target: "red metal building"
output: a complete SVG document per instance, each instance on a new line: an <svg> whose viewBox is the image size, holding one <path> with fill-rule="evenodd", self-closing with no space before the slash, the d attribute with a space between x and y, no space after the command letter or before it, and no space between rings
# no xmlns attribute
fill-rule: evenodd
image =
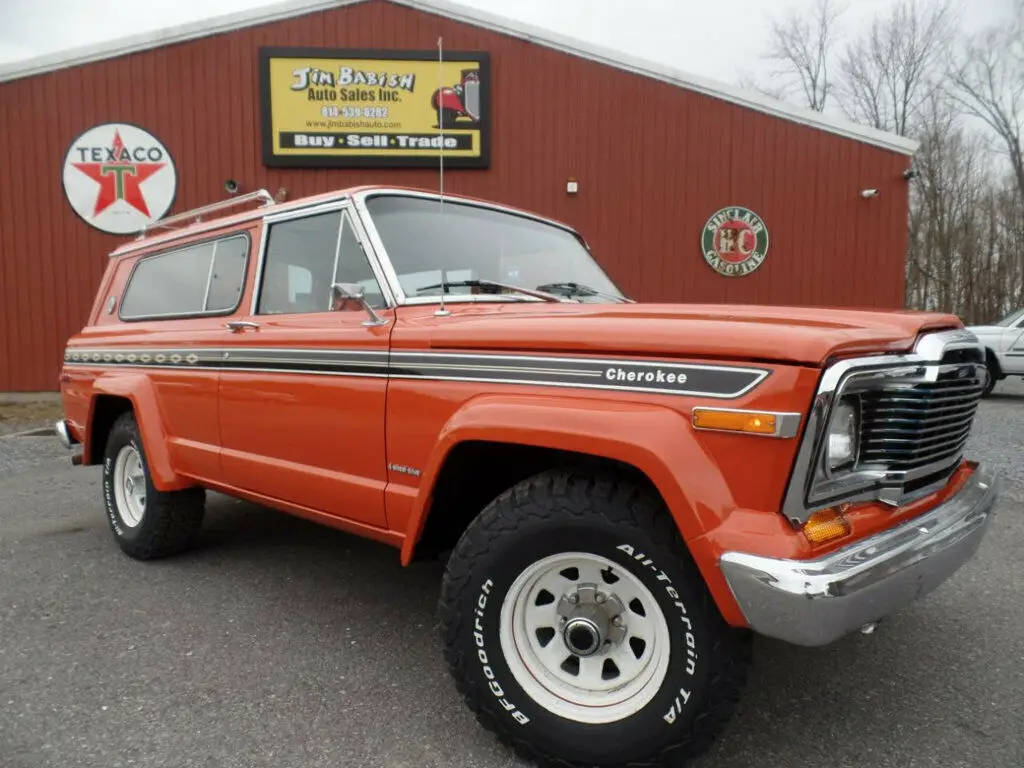
<svg viewBox="0 0 1024 768"><path fill-rule="evenodd" d="M173 159L176 182L167 214L226 198L225 181L235 179L241 192L262 188L296 197L354 184L380 183L438 187L436 154L430 167L391 167L371 159L353 167L336 167L309 154L289 167L266 166L267 91L261 75L264 47L362 51L437 53L439 36L452 59L471 51L486 57L484 148L474 169L445 165L445 191L484 196L565 220L580 229L609 273L632 297L649 301L709 301L903 308L908 170L915 143L686 75L442 0L299 0L246 16L232 16L0 69L0 145L7 151L0 211L0 392L54 390L64 341L85 319L109 252L131 234L107 234L73 209L66 175L74 161L103 160L74 144L93 127L111 122L137 126L158 139L163 148L133 161L154 160L164 149ZM714 233L716 211L735 206L746 208L754 229ZM723 275L704 256L709 245L758 267L745 274ZM468 101L475 82L445 93ZM342 84L339 74L317 82L328 89ZM437 80L415 87L433 92L439 84Z"/></svg>

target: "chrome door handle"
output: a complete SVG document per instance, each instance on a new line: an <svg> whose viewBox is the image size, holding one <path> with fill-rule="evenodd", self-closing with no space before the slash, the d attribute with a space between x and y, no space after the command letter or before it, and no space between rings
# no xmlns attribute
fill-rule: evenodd
<svg viewBox="0 0 1024 768"><path fill-rule="evenodd" d="M250 328L258 331L260 327L258 323L247 321L230 321L225 324L225 327L232 332L240 332Z"/></svg>

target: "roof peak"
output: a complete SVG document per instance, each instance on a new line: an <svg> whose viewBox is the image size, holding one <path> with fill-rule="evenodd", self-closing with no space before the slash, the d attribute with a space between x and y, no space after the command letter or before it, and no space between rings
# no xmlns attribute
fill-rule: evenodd
<svg viewBox="0 0 1024 768"><path fill-rule="evenodd" d="M735 104L791 122L795 122L905 155L912 155L919 145L917 141L783 102L767 96L679 70L661 63L642 59L623 52L587 42L543 28L480 10L452 0L383 0L527 41ZM0 83L21 79L173 44L314 13L367 2L372 0L283 0L276 3L67 50L0 66Z"/></svg>

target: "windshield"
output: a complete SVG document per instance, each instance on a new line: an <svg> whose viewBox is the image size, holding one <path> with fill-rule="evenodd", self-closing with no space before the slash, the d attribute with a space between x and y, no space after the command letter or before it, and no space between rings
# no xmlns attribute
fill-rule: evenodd
<svg viewBox="0 0 1024 768"><path fill-rule="evenodd" d="M1024 318L1024 309L1020 309L1012 313L1000 320L995 322L994 325L998 326L1007 327L1013 326L1015 323Z"/></svg>
<svg viewBox="0 0 1024 768"><path fill-rule="evenodd" d="M568 288L558 291L576 300L591 302L621 301L622 293L601 269L579 238L567 230L522 216L467 204L445 200L442 214L438 200L399 196L385 195L368 198L366 205L406 296L439 296L442 290L439 284L443 281L445 295L484 294L480 286L447 284L463 281L485 280L533 290L555 284L574 283L596 292ZM514 291L489 288L485 294L523 301L536 299Z"/></svg>

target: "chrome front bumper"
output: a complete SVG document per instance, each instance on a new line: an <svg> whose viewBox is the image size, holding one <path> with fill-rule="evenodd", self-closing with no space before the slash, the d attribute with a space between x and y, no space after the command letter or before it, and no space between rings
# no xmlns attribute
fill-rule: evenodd
<svg viewBox="0 0 1024 768"><path fill-rule="evenodd" d="M66 420L58 420L54 426L54 432L59 438L64 447L69 449L78 444L78 440L73 435Z"/></svg>
<svg viewBox="0 0 1024 768"><path fill-rule="evenodd" d="M982 539L995 508L1001 484L998 474L979 465L955 495L926 513L897 526L813 560L774 559L741 552L726 552L720 559L720 567L750 627L759 633L802 646L824 646L863 626L890 615L935 589L973 557Z"/></svg>

